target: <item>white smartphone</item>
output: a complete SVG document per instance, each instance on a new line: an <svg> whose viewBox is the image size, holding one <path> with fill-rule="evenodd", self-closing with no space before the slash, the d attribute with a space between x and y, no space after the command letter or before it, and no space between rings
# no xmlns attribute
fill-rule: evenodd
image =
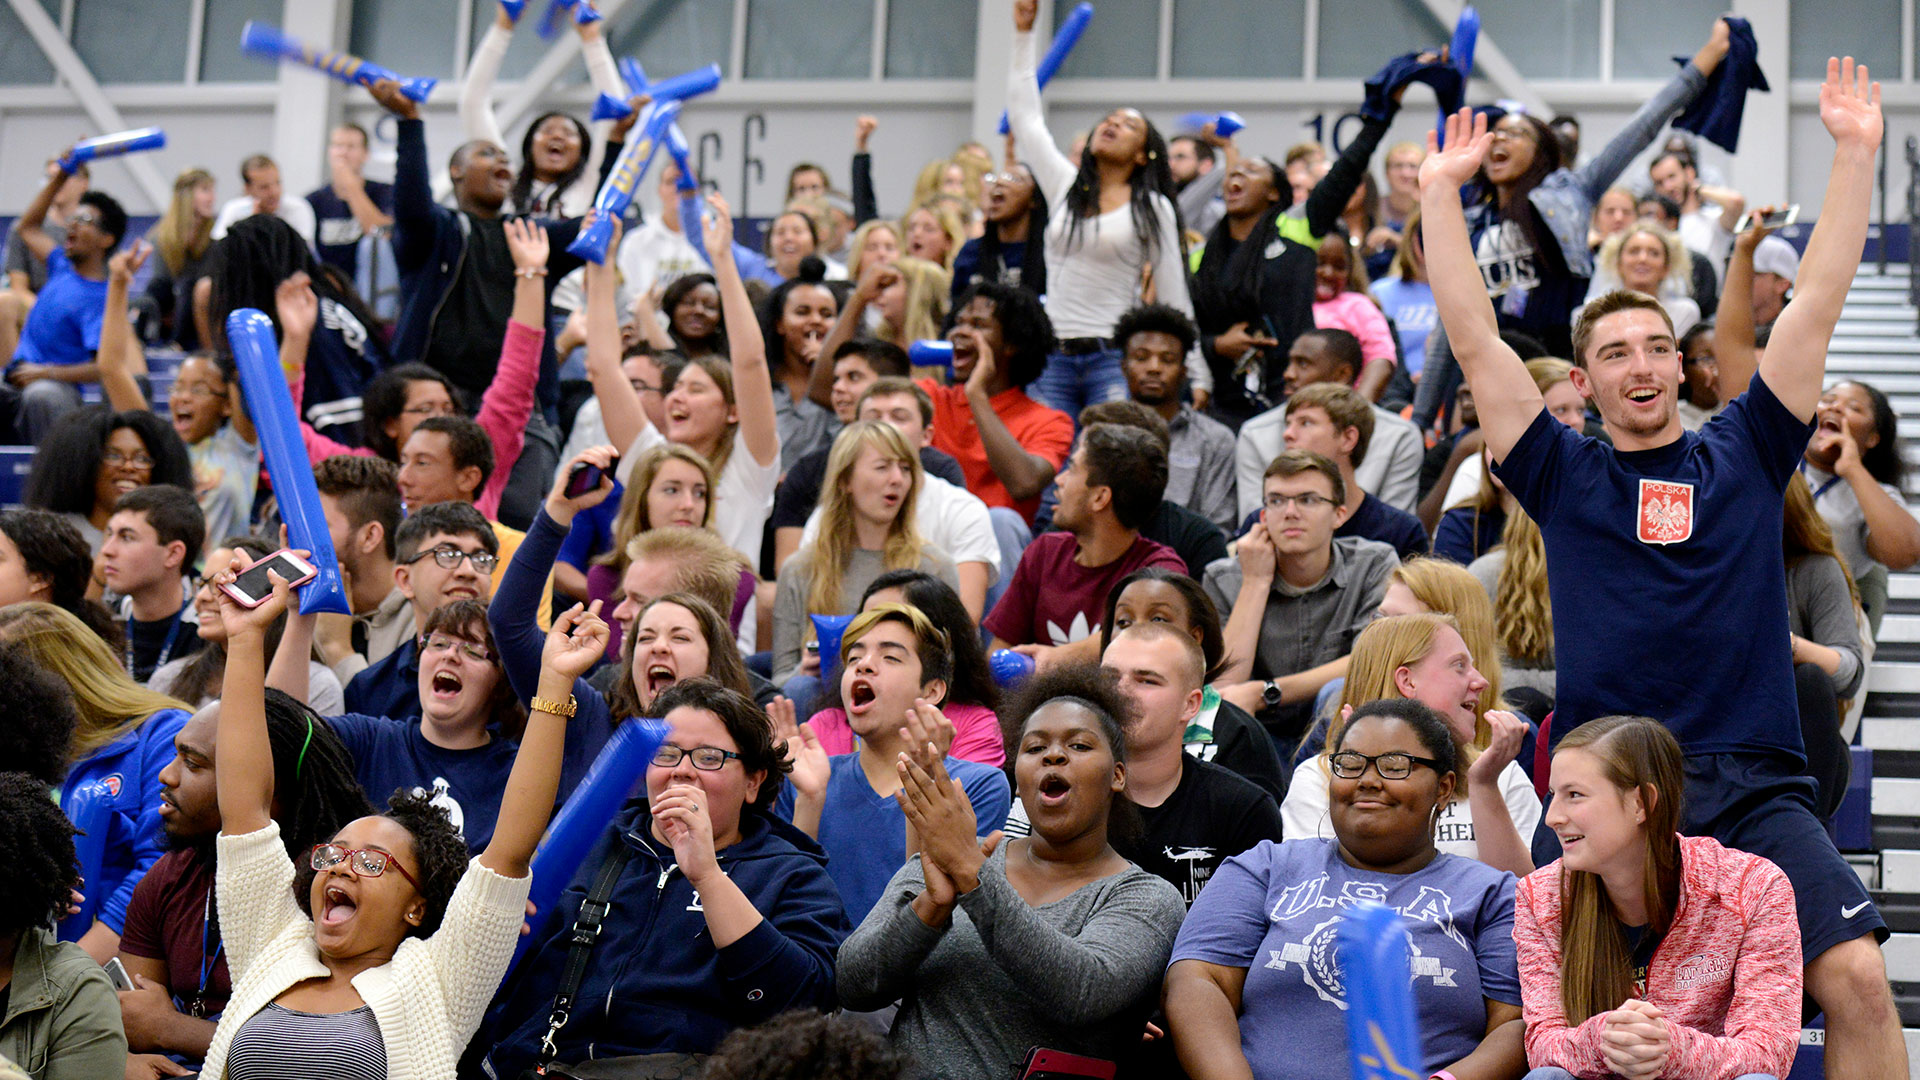
<svg viewBox="0 0 1920 1080"><path fill-rule="evenodd" d="M1800 204L1794 204L1786 208L1769 213L1756 220L1756 211L1748 211L1740 217L1733 231L1736 235L1745 232L1756 225L1763 228L1776 229L1795 223L1800 211Z"/></svg>
<svg viewBox="0 0 1920 1080"><path fill-rule="evenodd" d="M136 988L132 980L118 956L111 958L102 966L117 991L130 991Z"/></svg>
<svg viewBox="0 0 1920 1080"><path fill-rule="evenodd" d="M254 564L238 575L234 582L223 586L224 591L245 607L256 608L272 596L272 585L267 575L270 570L277 574L291 586L297 586L317 577L317 566L289 550L283 549Z"/></svg>

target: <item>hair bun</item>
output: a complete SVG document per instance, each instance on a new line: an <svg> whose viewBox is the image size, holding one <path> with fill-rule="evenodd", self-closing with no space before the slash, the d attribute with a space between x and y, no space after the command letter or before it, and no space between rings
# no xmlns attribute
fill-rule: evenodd
<svg viewBox="0 0 1920 1080"><path fill-rule="evenodd" d="M819 284L825 282L827 270L826 263L819 256L811 254L803 257L798 266L794 280L808 284Z"/></svg>

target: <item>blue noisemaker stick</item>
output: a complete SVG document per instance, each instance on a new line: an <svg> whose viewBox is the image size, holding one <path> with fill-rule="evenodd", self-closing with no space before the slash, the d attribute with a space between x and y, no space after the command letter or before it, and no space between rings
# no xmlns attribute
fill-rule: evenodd
<svg viewBox="0 0 1920 1080"><path fill-rule="evenodd" d="M1245 120L1235 112L1223 111L1218 113L1192 112L1183 115L1180 120L1182 127L1197 132L1212 124L1217 135L1222 138L1229 138L1245 128Z"/></svg>
<svg viewBox="0 0 1920 1080"><path fill-rule="evenodd" d="M930 367L935 366L943 367L950 383L955 377L954 362L954 347L951 341L940 339L923 339L911 342L908 352L910 363L916 366Z"/></svg>
<svg viewBox="0 0 1920 1080"><path fill-rule="evenodd" d="M598 264L605 264L614 220L622 216L629 205L638 186L664 141L665 130L674 120L680 108L679 101L670 101L663 105L650 105L640 137L626 144L611 173L597 195L592 210L582 225L576 238L567 248L571 254Z"/></svg>
<svg viewBox="0 0 1920 1080"><path fill-rule="evenodd" d="M1425 1074L1410 984L1409 938L1398 913L1378 903L1364 903L1351 910L1337 930L1338 955L1346 992L1352 1080L1423 1080Z"/></svg>
<svg viewBox="0 0 1920 1080"><path fill-rule="evenodd" d="M1093 16L1094 9L1092 4L1084 1L1077 4L1058 28L1047 52L1037 64L1036 73L1038 86L1043 90L1057 72L1086 29ZM998 132L1003 135L1009 133L1009 120L1004 110L999 123Z"/></svg>
<svg viewBox="0 0 1920 1080"><path fill-rule="evenodd" d="M520 938L513 961L516 965L531 943L540 937L541 924L550 918L561 894L577 873L587 855L637 786L644 783L647 767L670 730L662 720L628 719L617 727L588 770L586 776L555 815L533 857L530 901L536 906L532 933Z"/></svg>
<svg viewBox="0 0 1920 1080"><path fill-rule="evenodd" d="M1461 9L1448 49L1448 61L1461 72L1463 93L1472 74L1473 62L1481 21L1477 10L1470 4ZM1442 107L1436 129L1436 141L1444 148L1447 115Z"/></svg>
<svg viewBox="0 0 1920 1080"><path fill-rule="evenodd" d="M384 67L348 54L318 50L285 35L277 27L249 20L242 29L241 52L263 58L299 63L340 81L372 88L378 81L389 80L397 82L403 95L416 102L426 102L437 84L434 78L405 78Z"/></svg>
<svg viewBox="0 0 1920 1080"><path fill-rule="evenodd" d="M655 107L671 101L679 101L713 91L722 82L722 73L718 64L711 64L653 83L647 83L637 63L630 60L621 60L621 71L632 95L651 94ZM594 121L624 118L632 114L632 107L624 100L603 93L597 97L591 116Z"/></svg>
<svg viewBox="0 0 1920 1080"><path fill-rule="evenodd" d="M66 173L72 174L81 163L163 148L166 144L166 134L160 127L148 127L99 136L76 143L59 161L59 167Z"/></svg>
<svg viewBox="0 0 1920 1080"><path fill-rule="evenodd" d="M352 614L310 461L304 446L293 401L280 364L274 326L268 316L255 308L238 308L227 317L226 330L250 415L253 421L291 547L308 551L318 573L314 580L297 588L301 614L325 613Z"/></svg>
<svg viewBox="0 0 1920 1080"><path fill-rule="evenodd" d="M1020 685L1033 673L1035 665L1033 658L1010 649L995 650L989 654L989 668L996 684L1004 689L1011 689Z"/></svg>
<svg viewBox="0 0 1920 1080"><path fill-rule="evenodd" d="M844 632L856 615L815 615L809 616L815 626L819 648L820 676L823 680L829 677L839 665Z"/></svg>

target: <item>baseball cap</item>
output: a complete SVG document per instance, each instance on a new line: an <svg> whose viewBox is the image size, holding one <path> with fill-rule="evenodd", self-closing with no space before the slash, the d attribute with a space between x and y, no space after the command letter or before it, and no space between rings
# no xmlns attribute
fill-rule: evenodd
<svg viewBox="0 0 1920 1080"><path fill-rule="evenodd" d="M1756 274L1771 273L1781 277L1792 283L1796 278L1799 261L1799 255L1790 243L1776 236L1769 236L1761 240L1754 253L1754 270Z"/></svg>

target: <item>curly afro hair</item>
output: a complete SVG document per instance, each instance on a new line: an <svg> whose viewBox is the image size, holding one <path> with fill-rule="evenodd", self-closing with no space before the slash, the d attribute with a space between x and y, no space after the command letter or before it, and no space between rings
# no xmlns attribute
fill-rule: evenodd
<svg viewBox="0 0 1920 1080"><path fill-rule="evenodd" d="M65 913L71 892L79 886L74 838L76 830L55 803L50 786L36 778L21 772L0 772L0 865L5 865L13 883L0 893L0 937L10 937L33 927L48 925Z"/></svg>
<svg viewBox="0 0 1920 1080"><path fill-rule="evenodd" d="M1043 706L1056 700L1067 699L1086 708L1096 716L1116 761L1124 763L1126 759L1125 732L1136 718L1132 701L1120 688L1115 672L1098 665L1085 663L1059 666L1030 676L1006 702L999 714L1006 743L1009 769L1015 760L1020 740L1028 719Z"/></svg>
<svg viewBox="0 0 1920 1080"><path fill-rule="evenodd" d="M40 667L22 645L0 643L0 701L8 702L9 718L0 728L0 757L11 769L55 787L63 780L78 718L68 687L50 672Z"/></svg>
<svg viewBox="0 0 1920 1080"><path fill-rule="evenodd" d="M721 1044L698 1075L700 1080L895 1080L906 1075L906 1059L881 1036L856 1022L807 1010L797 1010L780 1015L758 1027L733 1031Z"/></svg>
<svg viewBox="0 0 1920 1080"><path fill-rule="evenodd" d="M440 926L453 893L465 872L470 856L465 842L445 808L432 802L430 794L424 791L396 790L389 799L384 816L402 826L412 839L420 889L426 902L426 911L419 925L408 928L409 936L429 938ZM303 912L311 918L311 886L314 874L308 861L299 858L296 862L296 899Z"/></svg>

